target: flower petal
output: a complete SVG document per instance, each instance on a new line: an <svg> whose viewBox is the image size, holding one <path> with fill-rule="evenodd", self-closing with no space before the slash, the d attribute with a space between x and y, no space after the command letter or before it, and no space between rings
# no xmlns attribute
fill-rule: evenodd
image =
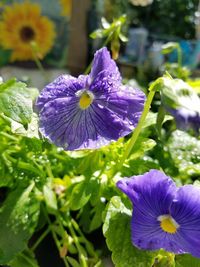
<svg viewBox="0 0 200 267"><path fill-rule="evenodd" d="M38 98L36 104L37 109L40 111L48 101L51 101L55 99L60 98L70 97L74 96L77 91L83 89L84 89L88 76L80 76L77 78L74 77L69 75L61 75L51 83L49 84L43 89Z"/></svg>
<svg viewBox="0 0 200 267"><path fill-rule="evenodd" d="M67 97L65 98L61 98L55 99L46 103L40 113L40 130L43 135L58 146L61 146L65 148L69 145L68 144L67 140L64 140L63 137L65 133L66 129L66 127L70 127L70 122L74 119L78 117L77 106L78 105L77 100L71 97Z"/></svg>
<svg viewBox="0 0 200 267"><path fill-rule="evenodd" d="M176 196L172 203L170 210L172 216L180 226L178 230L178 237L177 237L179 244L184 248L182 249L189 253L196 257L200 257L200 188L192 185L186 185L179 188L177 192Z"/></svg>
<svg viewBox="0 0 200 267"><path fill-rule="evenodd" d="M106 108L113 112L120 118L125 122L125 121L130 125L130 129L133 129L133 127L136 127L144 107L144 103L146 98L144 93L140 90L125 86L120 86L119 90L115 92L109 92L106 103L106 99L104 98L97 99L97 102L102 105L106 106Z"/></svg>
<svg viewBox="0 0 200 267"><path fill-rule="evenodd" d="M99 136L99 138L101 137L105 138L109 140L116 140L121 137L128 134L131 131L129 125L128 125L113 112L102 106L101 106L97 103L93 103L91 106L90 112L93 123Z"/></svg>
<svg viewBox="0 0 200 267"><path fill-rule="evenodd" d="M133 214L131 226L132 238L133 244L142 249L153 250L162 248L176 253L183 253L182 249L176 241L175 233L174 235L164 232L160 226L160 223L157 218L161 215L169 214L170 206L176 193L176 186L172 179L161 172L157 170L151 170L150 172L143 174L145 175L134 176L128 179L125 179L118 181L117 186L129 197L133 204Z"/></svg>
<svg viewBox="0 0 200 267"><path fill-rule="evenodd" d="M97 148L110 143L110 139L116 137L116 130L119 124L110 126L108 122L106 124L107 119L109 119L109 114L97 111L95 115L90 113L95 113L91 107L85 110L81 110L78 105L78 98L70 97L62 98L55 99L46 103L40 113L40 132L49 140L58 146L68 150L72 150L93 148ZM110 129L113 129L115 136L107 136L107 132L110 130L105 131L106 127L110 127Z"/></svg>
<svg viewBox="0 0 200 267"><path fill-rule="evenodd" d="M157 218L158 216L169 213L169 208L172 202L174 196L176 192L176 186L170 177L167 176L162 172L158 170L152 170L142 175L134 176L130 178L121 180L117 184L118 188L128 196L133 203L133 205L145 212ZM139 207L136 206L139 205Z"/></svg>
<svg viewBox="0 0 200 267"><path fill-rule="evenodd" d="M115 75L117 78L117 79L121 80L121 77L115 62L116 61L112 60L109 52L106 47L103 47L103 48L99 50L95 53L92 67L91 71L90 76L92 80L97 77L97 75L103 71L106 71L112 73L114 77Z"/></svg>
<svg viewBox="0 0 200 267"><path fill-rule="evenodd" d="M116 75L106 70L98 74L97 76L92 82L89 88L90 91L94 94L96 99L104 99L108 97L109 95L109 93L114 93L120 90L121 82L118 78L118 76L114 76Z"/></svg>
<svg viewBox="0 0 200 267"><path fill-rule="evenodd" d="M106 70L100 72L94 80L91 85L89 89L95 96L95 102L102 106L102 107L106 107L109 111L114 112L120 119L124 121L124 124L129 125L130 129L128 133L130 133L137 124L143 110L144 104L146 97L144 93L141 90L135 89L129 86L125 86L121 84L121 80L118 79L118 76Z"/></svg>
<svg viewBox="0 0 200 267"><path fill-rule="evenodd" d="M185 130L192 129L198 134L200 129L200 113L184 108L181 108L177 110L175 109L168 109L171 114L175 117L178 128Z"/></svg>
<svg viewBox="0 0 200 267"><path fill-rule="evenodd" d="M185 252L177 241L176 238L176 234L170 234L163 231L160 226L160 222L155 217L148 213L148 211L142 210L140 207L134 206L132 219L131 226L131 235L132 243L136 246L141 249L150 250L156 250L161 249L161 248L174 253L183 253Z"/></svg>

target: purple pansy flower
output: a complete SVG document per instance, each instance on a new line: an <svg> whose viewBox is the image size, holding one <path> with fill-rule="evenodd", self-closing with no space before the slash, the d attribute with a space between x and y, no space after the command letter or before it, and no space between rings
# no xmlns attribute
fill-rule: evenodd
<svg viewBox="0 0 200 267"><path fill-rule="evenodd" d="M39 112L40 124L40 132L48 139L55 144L69 150L97 148L107 144L111 141L115 140L128 134L132 131L137 124L144 106L145 96L142 91L121 85L121 77L115 62L111 59L110 54L105 47L95 53L90 75L82 75L77 78L67 75L60 76L54 81L46 86L42 91L37 100L36 105Z"/></svg>
<svg viewBox="0 0 200 267"><path fill-rule="evenodd" d="M175 109L169 109L169 112L175 117L177 126L178 128L183 130L194 129L198 136L200 128L200 111L198 112L193 111L188 108L181 108L177 110ZM200 105L200 102L199 100L199 105Z"/></svg>
<svg viewBox="0 0 200 267"><path fill-rule="evenodd" d="M129 197L133 204L133 212L131 225L132 235L132 241L134 245L141 249L150 250L157 250L162 248L170 252L177 253L189 253L196 257L200 257L200 187L189 185L182 186L178 188L170 177L166 176L163 172L156 170L152 170L142 175L136 176L118 181L117 186L122 191Z"/></svg>
<svg viewBox="0 0 200 267"><path fill-rule="evenodd" d="M177 127L184 130L193 129L198 135L200 128L200 99L196 92L192 88L189 84L179 79L172 79L168 77L163 77L163 86L161 92L161 96L162 102L166 108L168 112L172 114L176 121Z"/></svg>

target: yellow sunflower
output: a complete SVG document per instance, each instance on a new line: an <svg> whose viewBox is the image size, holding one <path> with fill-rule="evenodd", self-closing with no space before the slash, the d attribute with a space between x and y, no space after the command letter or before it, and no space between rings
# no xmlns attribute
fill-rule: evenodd
<svg viewBox="0 0 200 267"><path fill-rule="evenodd" d="M70 17L71 16L72 6L72 0L60 0L60 4L62 9L61 14L62 16L66 16Z"/></svg>
<svg viewBox="0 0 200 267"><path fill-rule="evenodd" d="M6 6L3 12L3 19L0 23L0 43L3 48L7 49L12 50L11 59L12 61L19 60L27 60L34 59L34 54L32 44L37 48L37 57L43 58L50 50L52 48L55 36L54 26L53 22L46 17L41 15L41 10L39 5L28 2L22 3L15 3L9 6Z"/></svg>

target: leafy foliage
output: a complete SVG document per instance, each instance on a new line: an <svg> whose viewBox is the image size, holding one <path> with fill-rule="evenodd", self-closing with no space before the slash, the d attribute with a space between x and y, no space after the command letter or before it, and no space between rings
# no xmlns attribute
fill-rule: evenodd
<svg viewBox="0 0 200 267"><path fill-rule="evenodd" d="M117 59L119 55L120 43L120 41L125 42L129 41L128 40L127 38L122 32L123 27L126 22L127 19L125 15L123 15L118 18L119 19L113 19L115 20L111 23L110 23L104 18L101 19L102 27L104 28L100 29L99 29L90 34L90 37L94 39L99 38L105 38L106 40L106 44L111 43L112 58L115 59Z"/></svg>
<svg viewBox="0 0 200 267"><path fill-rule="evenodd" d="M9 264L10 267L37 267L39 266L35 258L34 259L34 255L31 251L31 250L26 249L26 250L18 254Z"/></svg>
<svg viewBox="0 0 200 267"><path fill-rule="evenodd" d="M34 183L32 183L26 188L18 188L11 193L10 193L8 197L1 208L0 219L0 237L1 235L0 244L0 264L4 264L10 261L17 253L22 251L26 246L29 239L34 231L37 221L39 213L39 203L32 195L32 191L34 187Z"/></svg>
<svg viewBox="0 0 200 267"><path fill-rule="evenodd" d="M199 138L187 133L174 129L173 117L166 115L165 111L154 108L154 112L149 113L141 128L140 134L126 159L122 162L123 156L130 141L131 135L120 139L110 145L94 151L89 150L68 152L56 147L42 139L38 131L38 116L33 111L33 104L38 90L28 88L23 83L13 80L0 84L0 128L0 136L1 142L0 153L0 263L13 267L39 267L34 252L48 234L52 234L60 257L66 266L101 267L103 250L93 238L93 234L100 231L102 226L107 245L112 253L112 259L116 267L142 266L149 267L199 266L199 260L187 255L176 256L164 251L149 252L136 249L131 242L130 224L132 211L132 207L125 197L120 193L115 184L118 179L144 173L152 169L162 169L168 174L173 176L178 184L194 181L198 185L200 170L200 149ZM173 91L169 85L167 92L169 102L174 100ZM163 85L162 81L167 77L156 80L156 90L160 90ZM112 25L103 20L104 30L111 29ZM42 235L35 242L35 234L44 229Z"/></svg>
<svg viewBox="0 0 200 267"><path fill-rule="evenodd" d="M169 145L168 143L170 153L174 163L178 169L180 174L180 178L185 179L190 177L197 178L200 174L200 141L199 141L194 137L192 137L188 134L182 131L176 130L178 131L173 132L173 133L169 140Z"/></svg>
<svg viewBox="0 0 200 267"><path fill-rule="evenodd" d="M31 97L35 94L35 92L31 92L31 89L26 88L26 84L22 83L23 82L18 82L14 79L10 80L5 83L0 84L0 112L3 113L3 114L16 122L20 123L24 125L28 124L31 120L33 111L32 108L32 101Z"/></svg>
<svg viewBox="0 0 200 267"><path fill-rule="evenodd" d="M154 254L149 252L139 250L132 245L131 242L130 226L131 212L121 201L119 197L113 197L107 207L106 212L105 219L103 227L103 231L105 236L108 247L112 252L112 258L114 263L116 267L143 266L151 267L154 261Z"/></svg>
<svg viewBox="0 0 200 267"><path fill-rule="evenodd" d="M184 255L177 255L176 258L176 267L186 267L188 266L193 267L199 267L200 265L200 260L191 256L191 255L186 254Z"/></svg>
<svg viewBox="0 0 200 267"><path fill-rule="evenodd" d="M154 0L152 4L146 7L132 5L130 2L121 0L110 0L105 2L105 6L106 18L118 17L122 14L127 13L130 23L135 27L140 27L141 25L149 30L149 32L156 34L163 37L165 39L170 40L172 38L194 39L195 37L194 17L198 7L198 0L170 0L166 1ZM174 20L176 17L176 27L174 27ZM159 28L158 25L158 19L159 21Z"/></svg>

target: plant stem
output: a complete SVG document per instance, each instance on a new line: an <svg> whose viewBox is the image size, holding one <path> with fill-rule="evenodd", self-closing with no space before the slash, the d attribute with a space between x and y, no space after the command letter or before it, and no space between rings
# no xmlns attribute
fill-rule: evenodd
<svg viewBox="0 0 200 267"><path fill-rule="evenodd" d="M24 258L29 264L29 266L36 267L36 266L28 256L27 256L23 253L21 253L20 256Z"/></svg>
<svg viewBox="0 0 200 267"><path fill-rule="evenodd" d="M39 59L38 59L36 55L34 55L34 60L36 64L36 65L41 73L43 77L44 76L45 77L45 81L48 83L49 82L49 78L45 70L42 65L42 64Z"/></svg>
<svg viewBox="0 0 200 267"><path fill-rule="evenodd" d="M179 78L181 78L181 74L182 64L182 52L181 48L179 44L177 44L177 53L178 67L178 72Z"/></svg>
<svg viewBox="0 0 200 267"><path fill-rule="evenodd" d="M38 239L33 246L32 245L31 251L34 251L42 241L47 235L50 231L50 230L49 226L42 234Z"/></svg>
<svg viewBox="0 0 200 267"><path fill-rule="evenodd" d="M54 177L54 175L53 175L51 167L49 163L47 163L46 166L46 171L49 177L49 178L53 179Z"/></svg>
<svg viewBox="0 0 200 267"><path fill-rule="evenodd" d="M96 259L98 258L93 248L90 243L85 237L81 231L78 224L77 223L73 218L71 221L71 222L75 229L84 241L86 245L87 243L88 247L87 249L91 256L92 256Z"/></svg>
<svg viewBox="0 0 200 267"><path fill-rule="evenodd" d="M58 241L57 236L53 228L53 225L51 221L45 208L43 208L44 213L46 218L49 225L50 231L51 229L52 236L59 252L60 252L61 246L59 240ZM63 261L66 267L70 267L66 259L64 258L62 258Z"/></svg>
<svg viewBox="0 0 200 267"><path fill-rule="evenodd" d="M120 161L118 165L118 171L123 165L123 164L128 157L131 151L134 146L139 135L141 131L146 118L151 106L152 101L154 97L156 90L154 90L154 87L159 83L159 79L158 78L150 87L150 91L147 98L146 102L144 106L144 109L141 116L137 126L134 131L130 140L127 145L125 150Z"/></svg>
<svg viewBox="0 0 200 267"><path fill-rule="evenodd" d="M0 132L0 136L1 135L14 141L15 141L19 140L15 137L9 134L4 132Z"/></svg>
<svg viewBox="0 0 200 267"><path fill-rule="evenodd" d="M79 241L77 237L75 232L71 223L69 223L68 226L70 233L72 237L77 248L79 253L80 261L82 267L88 267L87 263L83 254L82 248L81 247L79 243Z"/></svg>
<svg viewBox="0 0 200 267"><path fill-rule="evenodd" d="M48 84L49 78L48 76L47 73L43 67L43 66L37 55L37 45L35 43L31 43L30 45L32 50L33 56L35 63L42 75L45 79Z"/></svg>

